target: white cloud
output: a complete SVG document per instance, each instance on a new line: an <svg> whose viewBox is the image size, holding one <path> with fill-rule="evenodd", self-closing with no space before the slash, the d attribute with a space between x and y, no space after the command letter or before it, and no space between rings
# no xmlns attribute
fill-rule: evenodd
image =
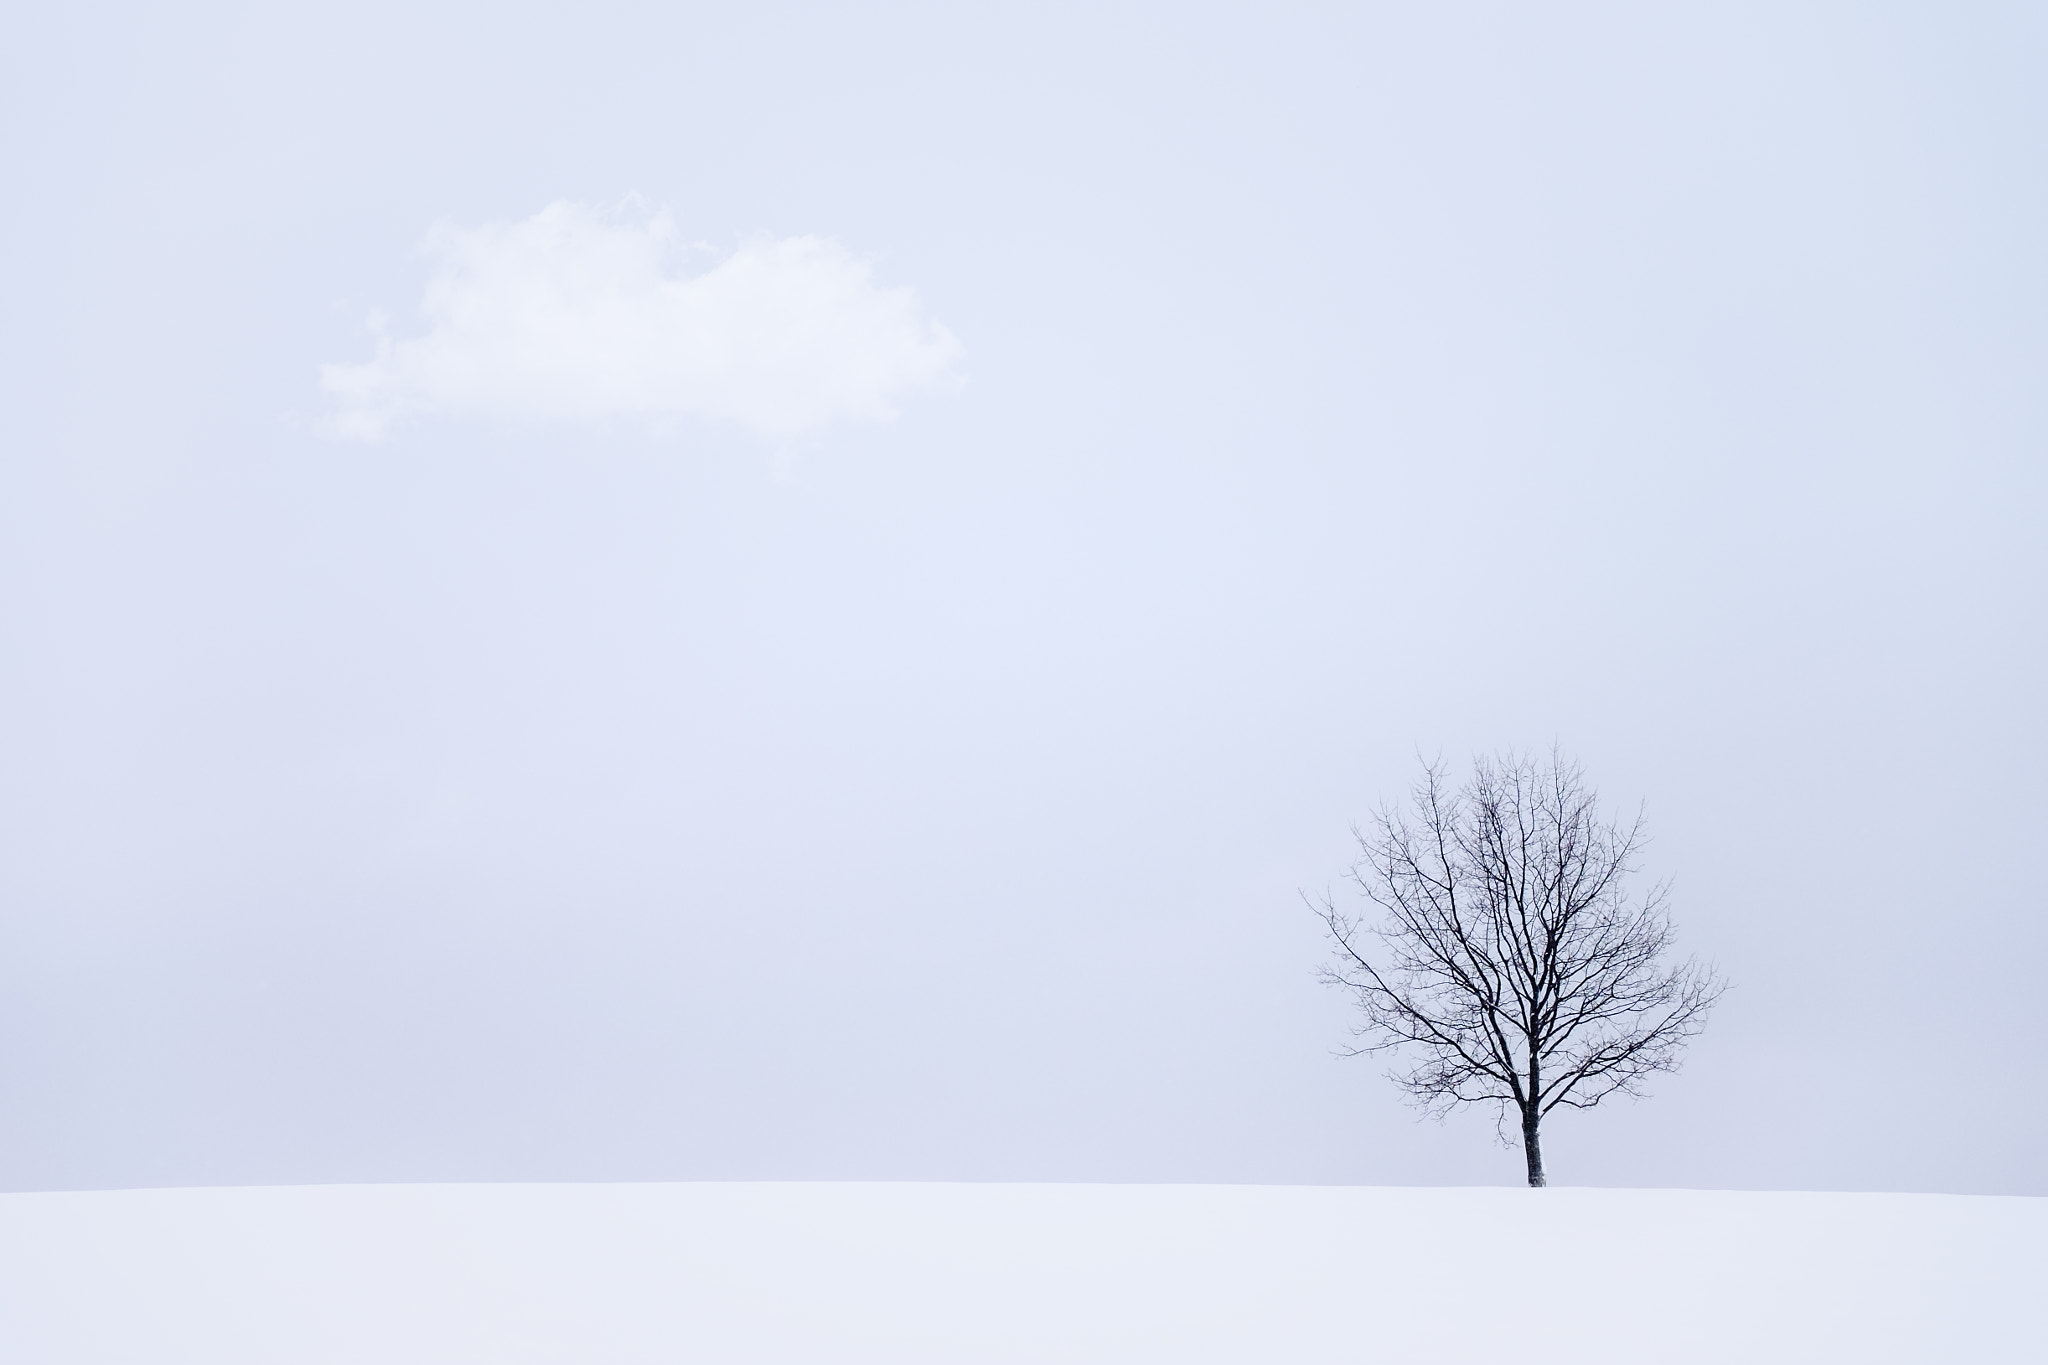
<svg viewBox="0 0 2048 1365"><path fill-rule="evenodd" d="M373 360L322 366L321 382L334 404L328 424L340 436L377 440L395 419L416 413L504 420L701 417L734 423L776 441L843 419L889 419L902 396L948 378L962 348L944 327L925 316L911 292L878 286L869 265L829 239L810 236L749 242L708 270L692 275L684 268L696 248L679 240L668 217L631 205L610 212L560 201L521 222L434 230L424 247L434 266L420 309L425 333L400 340L381 333Z"/></svg>

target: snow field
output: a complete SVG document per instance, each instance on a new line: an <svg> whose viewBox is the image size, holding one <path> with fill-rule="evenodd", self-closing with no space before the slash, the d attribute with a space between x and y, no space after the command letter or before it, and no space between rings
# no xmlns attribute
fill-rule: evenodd
<svg viewBox="0 0 2048 1365"><path fill-rule="evenodd" d="M2048 1200L2013 1197L1592 1190L886 1184L352 1185L0 1195L0 1364L17 1365L713 1365L966 1362L1541 1362L1989 1362L2047 1360Z"/></svg>

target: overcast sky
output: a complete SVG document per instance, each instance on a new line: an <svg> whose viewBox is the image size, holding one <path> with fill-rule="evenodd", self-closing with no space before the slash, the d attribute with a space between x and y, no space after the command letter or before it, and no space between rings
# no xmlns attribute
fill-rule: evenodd
<svg viewBox="0 0 2048 1365"><path fill-rule="evenodd" d="M40 8L16 14L5 49L0 575L0 1188L390 1180L837 1179L1520 1183L1486 1116L1418 1122L1371 1061L1341 1060L1350 1008L1313 979L1324 949L1299 893L1339 881L1359 821L1431 756L1561 744L1618 810L1645 802L1683 940L1736 983L1681 1075L1545 1133L1556 1183L2048 1192L2048 903L2037 871L2048 810L2048 385L2047 20L2028 6L890 7L350 4Z"/></svg>

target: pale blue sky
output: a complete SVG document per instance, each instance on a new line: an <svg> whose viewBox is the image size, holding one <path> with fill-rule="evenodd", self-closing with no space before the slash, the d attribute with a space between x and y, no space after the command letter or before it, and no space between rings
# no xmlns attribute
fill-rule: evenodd
<svg viewBox="0 0 2048 1365"><path fill-rule="evenodd" d="M1419 1125L1369 1063L1337 1061L1347 1006L1314 983L1318 929L1296 896L1341 874L1350 824L1411 777L1416 753L1561 743L1619 805L1646 800L1683 936L1737 983L1685 1070L1644 1103L1557 1122L1545 1149L1558 1183L2045 1192L2044 900L2031 866L2048 810L2044 671L2044 24L2024 7L1330 7L349 6L52 8L17 18L0 77L7 184L0 538L0 1187L423 1179L886 1178L1515 1183L1485 1119ZM412 399L377 442L338 440L321 366L371 363L373 309L395 337L426 335L427 238L635 197L716 260L805 237L832 244L958 348L802 422L649 399L579 415Z"/></svg>

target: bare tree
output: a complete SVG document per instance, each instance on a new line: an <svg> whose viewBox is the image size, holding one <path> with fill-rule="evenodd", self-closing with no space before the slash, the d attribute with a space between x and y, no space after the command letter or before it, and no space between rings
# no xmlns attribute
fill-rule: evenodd
<svg viewBox="0 0 2048 1365"><path fill-rule="evenodd" d="M1578 766L1553 752L1546 761L1512 754L1476 761L1471 778L1455 792L1447 786L1442 762L1428 765L1412 791L1411 809L1383 806L1367 830L1354 829L1362 854L1349 875L1383 917L1375 926L1340 911L1329 896L1313 904L1333 940L1333 959L1321 978L1354 994L1363 1014L1352 1055L1396 1050L1409 1064L1389 1074L1426 1113L1440 1116L1462 1103L1497 1104L1501 1121L1518 1114L1531 1187L1546 1184L1538 1132L1544 1117L1559 1107L1586 1109L1617 1093L1638 1094L1647 1076L1675 1070L1684 1044L1698 1032L1724 987L1713 970L1692 960L1666 965L1674 935L1663 882L1634 897L1628 884L1647 834L1641 814L1626 825L1603 818Z"/></svg>

